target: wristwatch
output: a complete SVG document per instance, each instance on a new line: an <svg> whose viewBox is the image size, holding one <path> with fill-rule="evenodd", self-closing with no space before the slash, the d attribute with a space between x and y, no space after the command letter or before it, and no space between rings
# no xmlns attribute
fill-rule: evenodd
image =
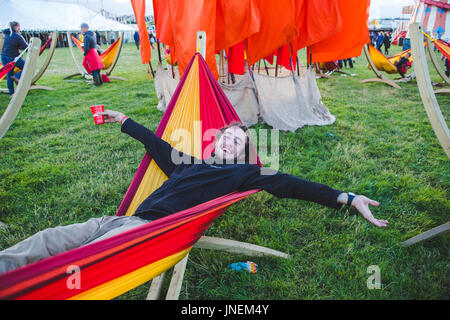
<svg viewBox="0 0 450 320"><path fill-rule="evenodd" d="M348 192L348 196L347 205L350 206L352 202L356 195L353 193L352 192Z"/></svg>

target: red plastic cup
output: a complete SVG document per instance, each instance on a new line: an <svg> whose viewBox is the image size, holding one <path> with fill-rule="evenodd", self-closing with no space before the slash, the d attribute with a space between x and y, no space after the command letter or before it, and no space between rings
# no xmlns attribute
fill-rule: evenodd
<svg viewBox="0 0 450 320"><path fill-rule="evenodd" d="M96 125L103 124L105 123L103 115L99 115L96 113L103 112L104 110L104 105L96 105L89 108L91 109L94 119L94 121Z"/></svg>

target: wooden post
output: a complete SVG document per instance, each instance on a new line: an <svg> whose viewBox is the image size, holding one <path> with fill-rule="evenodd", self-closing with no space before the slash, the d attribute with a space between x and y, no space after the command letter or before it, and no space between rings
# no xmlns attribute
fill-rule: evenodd
<svg viewBox="0 0 450 320"><path fill-rule="evenodd" d="M203 236L195 243L194 248L217 250L238 254L253 256L271 256L286 259L291 257L287 254L279 251L264 247L238 241L220 238ZM166 297L167 300L174 300L178 299L181 289L183 279L188 259L188 255L174 267L174 271ZM153 280L147 297L148 299L155 300L159 297L164 274L162 274Z"/></svg>
<svg viewBox="0 0 450 320"><path fill-rule="evenodd" d="M407 247L412 245L435 237L441 235L448 233L450 230L450 222L447 222L447 223L431 229L431 230L427 231L409 239L407 241L403 242L404 247Z"/></svg>
<svg viewBox="0 0 450 320"><path fill-rule="evenodd" d="M412 23L409 28L410 34L412 54L414 61L417 83L421 97L423 103L431 124L440 143L449 159L450 157L450 132L443 116L431 84L425 52L423 44L423 37L420 32L421 26L417 23Z"/></svg>
<svg viewBox="0 0 450 320"><path fill-rule="evenodd" d="M263 59L264 64L267 75L269 76L269 72L265 59Z"/></svg>

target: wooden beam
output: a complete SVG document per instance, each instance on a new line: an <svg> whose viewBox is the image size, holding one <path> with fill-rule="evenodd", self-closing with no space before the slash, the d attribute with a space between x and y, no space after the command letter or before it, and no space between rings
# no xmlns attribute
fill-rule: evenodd
<svg viewBox="0 0 450 320"><path fill-rule="evenodd" d="M227 239L203 236L195 243L194 247L198 248L225 251L230 253L241 254L249 256L269 256L287 259L290 257L288 254L268 248L247 243ZM181 291L182 284L189 254L175 266L172 277L166 297L167 300L177 300ZM152 282L147 298L151 300L156 300L160 295L161 288L164 275L162 273L162 278L155 278Z"/></svg>
<svg viewBox="0 0 450 320"><path fill-rule="evenodd" d="M441 77L447 84L450 84L450 80L448 76L445 73L445 69L444 71L439 61L439 59L432 48L433 43L426 36L425 39L427 43L427 51L431 61L433 65L437 72Z"/></svg>
<svg viewBox="0 0 450 320"><path fill-rule="evenodd" d="M450 93L450 88L442 88L444 89L439 89L434 91L435 94L446 93Z"/></svg>
<svg viewBox="0 0 450 320"><path fill-rule="evenodd" d="M423 37L420 32L421 26L417 22L410 24L409 30L410 34L412 54L414 61L417 84L419 88L420 95L429 119L437 137L446 154L450 159L450 132L443 116L439 105L432 87L431 80L429 74L425 51L423 44Z"/></svg>
<svg viewBox="0 0 450 320"><path fill-rule="evenodd" d="M156 300L160 297L162 289L163 283L165 276L166 273L164 272L158 276L154 278L153 278L146 300Z"/></svg>
<svg viewBox="0 0 450 320"><path fill-rule="evenodd" d="M448 233L450 230L450 222L448 222L444 224L427 231L409 239L407 241L403 242L403 247L407 247L420 242Z"/></svg>
<svg viewBox="0 0 450 320"><path fill-rule="evenodd" d="M0 139L4 136L16 117L26 97L30 87L33 76L35 71L41 43L41 40L38 38L31 38L27 55L24 68L22 73L21 78L17 87L14 94L11 99L6 110L0 119Z"/></svg>
<svg viewBox="0 0 450 320"><path fill-rule="evenodd" d="M187 253L186 257L176 264L174 268L171 281L168 290L166 297L166 300L178 300L181 290L183 280L186 267L189 255Z"/></svg>
<svg viewBox="0 0 450 320"><path fill-rule="evenodd" d="M58 34L56 30L52 32L51 44L46 57L42 66L41 67L34 76L32 80L32 85L33 85L40 79L47 69L54 54L56 47ZM45 88L49 88L47 87L37 87L40 89Z"/></svg>
<svg viewBox="0 0 450 320"><path fill-rule="evenodd" d="M268 248L256 245L238 241L220 238L203 236L195 243L194 248L210 249L215 250L219 250L237 254L241 254L251 256L270 256L282 258L286 259L290 257L288 254L275 250Z"/></svg>

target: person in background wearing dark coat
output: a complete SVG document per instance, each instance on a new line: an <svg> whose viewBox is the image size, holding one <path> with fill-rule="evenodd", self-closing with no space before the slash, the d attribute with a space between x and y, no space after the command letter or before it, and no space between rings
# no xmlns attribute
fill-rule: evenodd
<svg viewBox="0 0 450 320"><path fill-rule="evenodd" d="M377 37L376 44L377 50L380 50L382 45L383 45L384 37L382 32L379 32Z"/></svg>
<svg viewBox="0 0 450 320"><path fill-rule="evenodd" d="M385 54L386 55L390 54L388 52L388 51L390 47L391 43L391 38L388 32L387 31L384 35L383 41Z"/></svg>
<svg viewBox="0 0 450 320"><path fill-rule="evenodd" d="M89 26L85 23L81 23L81 30L83 34L84 38L84 58L83 65L85 65L85 62L92 67L91 73L93 77L94 83L97 87L103 84L102 78L100 74L101 67L103 69L103 64L98 56L96 39L94 33L91 31L89 31ZM91 51L92 48L95 51ZM95 52L95 54L92 53Z"/></svg>
<svg viewBox="0 0 450 320"><path fill-rule="evenodd" d="M3 47L1 53L1 61L3 65L13 61L20 54L19 50L25 50L28 46L28 44L20 33L20 26L19 22L11 21L8 29L3 30L3 33L5 36ZM7 73L7 86L10 97L14 94L14 79L20 79L22 70L14 76L14 68ZM16 62L15 66L20 69L23 70L25 62L21 57Z"/></svg>
<svg viewBox="0 0 450 320"><path fill-rule="evenodd" d="M139 36L139 32L137 30L134 34L134 40L138 50L139 50L140 40Z"/></svg>

